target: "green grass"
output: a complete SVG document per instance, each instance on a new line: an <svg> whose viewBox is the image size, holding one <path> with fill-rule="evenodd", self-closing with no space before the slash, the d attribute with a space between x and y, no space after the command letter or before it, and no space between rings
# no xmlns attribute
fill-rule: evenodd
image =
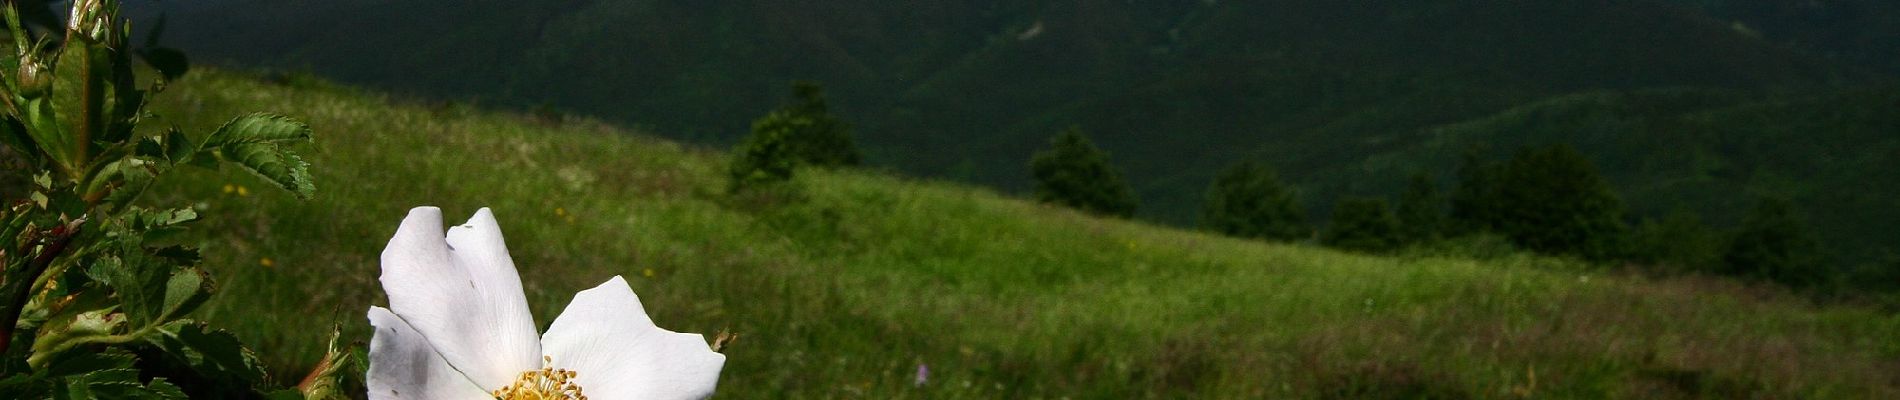
<svg viewBox="0 0 1900 400"><path fill-rule="evenodd" d="M583 120L559 124L449 104L419 105L312 81L267 84L239 74L200 70L164 95L156 110L169 121L202 132L244 111L265 110L289 114L316 127L318 144L305 150L320 188L317 199L302 203L237 170L198 171L171 178L151 199L160 204L195 203L210 217L196 227L221 290L200 316L237 333L282 374L298 374L319 356L329 326L340 323L353 338L366 343L365 308L386 302L376 279L378 254L409 206L439 205L454 219L491 206L501 222L539 323L545 326L577 291L624 274L662 327L691 332L737 331L719 391L726 398L1126 398L1130 397L1535 398L1892 398L1900 392L1900 316L1862 306L1814 305L1776 291L1702 278L1652 279L1615 274L1561 261L1519 256L1480 261L1420 256L1386 258L1225 238L1136 222L1098 219L965 186L859 171L802 171L796 182L804 202L771 195L727 197L722 155ZM915 387L911 375L921 362L931 368L930 382Z"/></svg>

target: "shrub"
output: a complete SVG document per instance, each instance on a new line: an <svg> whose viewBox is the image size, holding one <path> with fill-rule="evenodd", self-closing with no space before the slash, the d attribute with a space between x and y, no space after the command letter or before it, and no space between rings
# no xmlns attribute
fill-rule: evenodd
<svg viewBox="0 0 1900 400"><path fill-rule="evenodd" d="M1271 169L1258 162L1246 161L1227 168L1210 185L1203 208L1202 225L1207 228L1230 236L1267 239L1277 241L1295 241L1309 236L1311 231L1304 221L1304 213L1296 201L1294 190L1282 183Z"/></svg>
<svg viewBox="0 0 1900 400"><path fill-rule="evenodd" d="M1632 261L1645 264L1650 271L1672 274L1705 271L1710 271L1719 261L1724 244L1722 236L1702 222L1696 214L1683 210L1678 210L1660 219L1646 220L1631 233L1629 257Z"/></svg>
<svg viewBox="0 0 1900 400"><path fill-rule="evenodd" d="M1477 154L1474 149L1464 155L1457 171L1458 183L1449 199L1450 211L1450 220L1445 233L1452 236L1461 236L1493 231L1492 223L1498 218L1494 215L1497 208L1502 206L1498 202L1498 197L1501 163L1484 161Z"/></svg>
<svg viewBox="0 0 1900 400"><path fill-rule="evenodd" d="M1731 275L1776 282L1798 287L1821 283L1829 274L1818 264L1819 246L1796 215L1791 203L1781 199L1763 199L1745 216L1739 229L1731 235L1724 249L1722 272Z"/></svg>
<svg viewBox="0 0 1900 400"><path fill-rule="evenodd" d="M1547 254L1580 256L1593 261L1603 261L1622 256L1627 228L1622 221L1623 205L1614 192L1585 157L1566 144L1546 148L1521 150L1503 165L1473 165L1469 159L1461 174L1464 179L1454 199L1454 216L1465 226L1500 233L1522 248Z"/></svg>
<svg viewBox="0 0 1900 400"><path fill-rule="evenodd" d="M1392 214L1384 200L1360 198L1348 198L1340 200L1334 208L1329 228L1321 235L1321 242L1327 246L1347 250L1377 253L1387 252L1398 247L1400 240L1399 224L1397 218Z"/></svg>
<svg viewBox="0 0 1900 400"><path fill-rule="evenodd" d="M729 166L729 191L738 192L789 181L793 176L797 160L788 141L791 129L787 124L767 122L791 118L775 112L754 123L751 134L733 149Z"/></svg>
<svg viewBox="0 0 1900 400"><path fill-rule="evenodd" d="M1444 209L1435 184L1429 174L1419 173L1412 176L1405 191L1401 193L1394 213L1399 225L1399 236L1402 243L1415 244L1438 240L1443 233L1446 218Z"/></svg>
<svg viewBox="0 0 1900 400"><path fill-rule="evenodd" d="M1058 204L1096 214L1123 217L1131 216L1139 204L1132 190L1119 173L1110 165L1107 154L1095 146L1076 128L1070 128L1053 137L1049 148L1034 154L1030 162L1030 169L1035 182L1035 198L1042 202Z"/></svg>

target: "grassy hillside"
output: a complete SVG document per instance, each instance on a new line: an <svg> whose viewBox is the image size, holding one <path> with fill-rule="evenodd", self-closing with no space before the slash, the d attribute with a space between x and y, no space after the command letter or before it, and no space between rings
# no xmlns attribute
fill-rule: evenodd
<svg viewBox="0 0 1900 400"><path fill-rule="evenodd" d="M624 274L662 327L691 332L739 331L745 335L731 349L719 392L726 398L1118 398L1132 397L1481 398L1886 398L1900 395L1900 315L1850 305L1817 306L1771 290L1700 278L1653 280L1598 271L1559 261L1510 255L1487 261L1421 256L1379 259L1301 246L1269 245L1125 221L1095 219L964 186L852 171L803 173L797 181L809 199L792 203L724 196L722 155L587 121L556 123L453 106L421 106L323 83L294 79L274 85L231 73L202 70L170 89L157 111L176 124L205 128L223 121L204 118L260 109L288 113L317 127L319 145L308 151L320 186L318 199L301 203L238 171L193 173L165 183L157 199L195 198L211 218L197 227L222 290L201 315L242 335L282 371L313 363L333 322L366 341L363 309L385 301L377 283L377 255L407 208L432 203L454 216L493 206L502 223L537 319L544 327L576 291ZM929 381L914 383L917 366L929 366Z"/></svg>

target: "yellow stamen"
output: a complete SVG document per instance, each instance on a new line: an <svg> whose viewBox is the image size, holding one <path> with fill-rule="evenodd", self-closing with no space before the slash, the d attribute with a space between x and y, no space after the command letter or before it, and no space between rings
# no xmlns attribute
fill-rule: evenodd
<svg viewBox="0 0 1900 400"><path fill-rule="evenodd" d="M539 370L528 371L521 373L515 382L491 393L497 400L583 400L587 399L579 385L572 380L578 375L575 371L545 367ZM544 362L551 362L550 358L544 356Z"/></svg>

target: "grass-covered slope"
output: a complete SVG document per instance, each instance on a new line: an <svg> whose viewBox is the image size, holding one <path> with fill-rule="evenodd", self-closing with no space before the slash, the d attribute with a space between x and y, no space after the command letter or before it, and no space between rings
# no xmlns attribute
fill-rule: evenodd
<svg viewBox="0 0 1900 400"><path fill-rule="evenodd" d="M589 122L555 124L462 108L420 106L319 83L268 84L230 73L202 70L170 89L157 111L177 124L206 129L223 121L205 118L261 109L291 114L317 128L318 145L307 152L320 186L318 199L302 203L236 171L192 173L166 183L156 196L202 198L207 221L197 227L222 288L202 316L237 332L284 372L313 362L334 322L365 342L364 308L386 302L377 282L377 256L409 206L440 205L452 216L492 206L501 222L537 319L544 327L577 290L626 275L660 326L709 334L725 328L744 334L730 349L719 393L725 398L998 398L1257 397L1356 398L1671 397L1892 398L1900 392L1900 316L1852 306L1817 306L1767 290L1702 279L1651 280L1606 274L1558 262L1514 256L1485 262L1425 257L1377 258L1307 247L1264 244L1125 221L1097 219L968 187L855 171L803 173L798 179L807 201L790 203L730 199L723 193L723 156ZM915 380L919 364L930 368L927 382Z"/></svg>

